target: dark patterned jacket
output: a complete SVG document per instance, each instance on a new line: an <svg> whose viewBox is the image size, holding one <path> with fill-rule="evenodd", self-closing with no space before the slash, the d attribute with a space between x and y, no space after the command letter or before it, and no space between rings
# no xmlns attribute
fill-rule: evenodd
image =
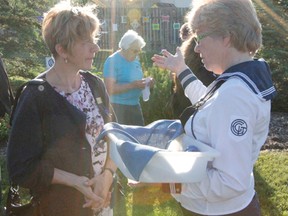
<svg viewBox="0 0 288 216"><path fill-rule="evenodd" d="M90 179L93 175L93 171L91 157L91 148L86 138L85 133L86 116L52 88L45 80L34 80L28 83L21 95L13 115L12 126L8 144L7 156L8 162L8 169L10 180L14 183L29 189L35 194L39 196L41 208L44 215L54 216L87 216L93 215L90 209L82 208L84 201L84 196L80 192L73 188L60 185L51 184L54 171L54 167L81 176L86 176ZM110 108L109 98L106 89L102 80L88 72L82 72L84 79L88 82L105 123L115 121L113 112ZM44 78L46 74L42 74L37 78Z"/></svg>

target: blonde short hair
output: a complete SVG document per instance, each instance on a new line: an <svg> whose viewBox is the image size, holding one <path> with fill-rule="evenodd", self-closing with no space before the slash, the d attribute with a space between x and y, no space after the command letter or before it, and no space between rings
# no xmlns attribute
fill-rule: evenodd
<svg viewBox="0 0 288 216"><path fill-rule="evenodd" d="M67 2L60 2L52 8L44 15L44 19L42 25L42 34L43 38L53 56L56 57L57 53L55 48L56 44L60 44L66 50L71 53L71 49L76 40L81 39L88 39L92 37L96 37L99 32L100 23L97 17L94 12L96 8L96 5L92 5L81 7L75 7L71 5Z"/></svg>
<svg viewBox="0 0 288 216"><path fill-rule="evenodd" d="M134 46L135 42L138 47L139 48L143 48L146 44L146 43L143 38L139 35L138 34L138 33L133 30L128 30L122 37L120 40L119 45L118 45L120 49L126 50L130 48L133 43Z"/></svg>
<svg viewBox="0 0 288 216"><path fill-rule="evenodd" d="M248 52L253 55L255 54L262 44L262 28L257 16L256 11L253 4L251 0L195 0L192 9L187 16L190 26L194 33L198 31L206 31L210 33L215 33L215 35L224 36L230 35L231 39L231 45L239 51L244 52Z"/></svg>

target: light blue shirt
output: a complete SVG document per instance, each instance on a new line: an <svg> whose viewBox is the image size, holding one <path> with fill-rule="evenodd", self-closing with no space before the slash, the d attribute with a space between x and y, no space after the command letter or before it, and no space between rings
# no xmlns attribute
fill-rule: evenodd
<svg viewBox="0 0 288 216"><path fill-rule="evenodd" d="M128 61L121 55L119 51L112 54L112 55L107 58L104 64L103 74L104 78L113 78L115 79L117 84L125 84L130 83L137 80L141 80L143 77L143 72L138 57L133 61ZM128 105L135 105L139 104L139 99L142 93L141 89L133 89L126 92L112 95L110 95L110 99L112 103Z"/></svg>

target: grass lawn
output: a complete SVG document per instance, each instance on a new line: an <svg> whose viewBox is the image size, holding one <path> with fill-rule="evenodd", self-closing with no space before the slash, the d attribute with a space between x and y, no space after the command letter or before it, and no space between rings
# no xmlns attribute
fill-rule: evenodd
<svg viewBox="0 0 288 216"><path fill-rule="evenodd" d="M262 212L262 216L288 216L288 152L268 151L263 151L260 156L257 162L255 167L256 189L259 196Z"/></svg>
<svg viewBox="0 0 288 216"><path fill-rule="evenodd" d="M262 151L255 167L256 188L260 201L262 212L262 216L288 216L288 151ZM134 189L134 193L128 189L126 193L126 208L127 216L182 216L179 207L170 195L163 193L159 187L145 187L143 188ZM5 169L5 158L2 157L0 161L2 172L2 188L3 200L6 200L7 184L7 174ZM125 216L124 212L118 211L118 213L115 212L114 216ZM122 205L119 209L124 209ZM2 202L0 206L4 206Z"/></svg>

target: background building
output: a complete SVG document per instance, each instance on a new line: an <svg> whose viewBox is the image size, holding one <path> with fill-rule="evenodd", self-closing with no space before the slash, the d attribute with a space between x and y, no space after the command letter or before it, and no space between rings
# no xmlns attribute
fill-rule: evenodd
<svg viewBox="0 0 288 216"><path fill-rule="evenodd" d="M113 50L117 49L119 40L128 29L132 29L138 32L145 40L147 44L144 50L159 51L164 47L170 50L175 49L176 46L180 44L179 33L179 27L183 24L185 15L189 9L192 0L94 0L95 3L99 5L99 16L102 22L102 33L100 43L101 48L105 50Z"/></svg>

